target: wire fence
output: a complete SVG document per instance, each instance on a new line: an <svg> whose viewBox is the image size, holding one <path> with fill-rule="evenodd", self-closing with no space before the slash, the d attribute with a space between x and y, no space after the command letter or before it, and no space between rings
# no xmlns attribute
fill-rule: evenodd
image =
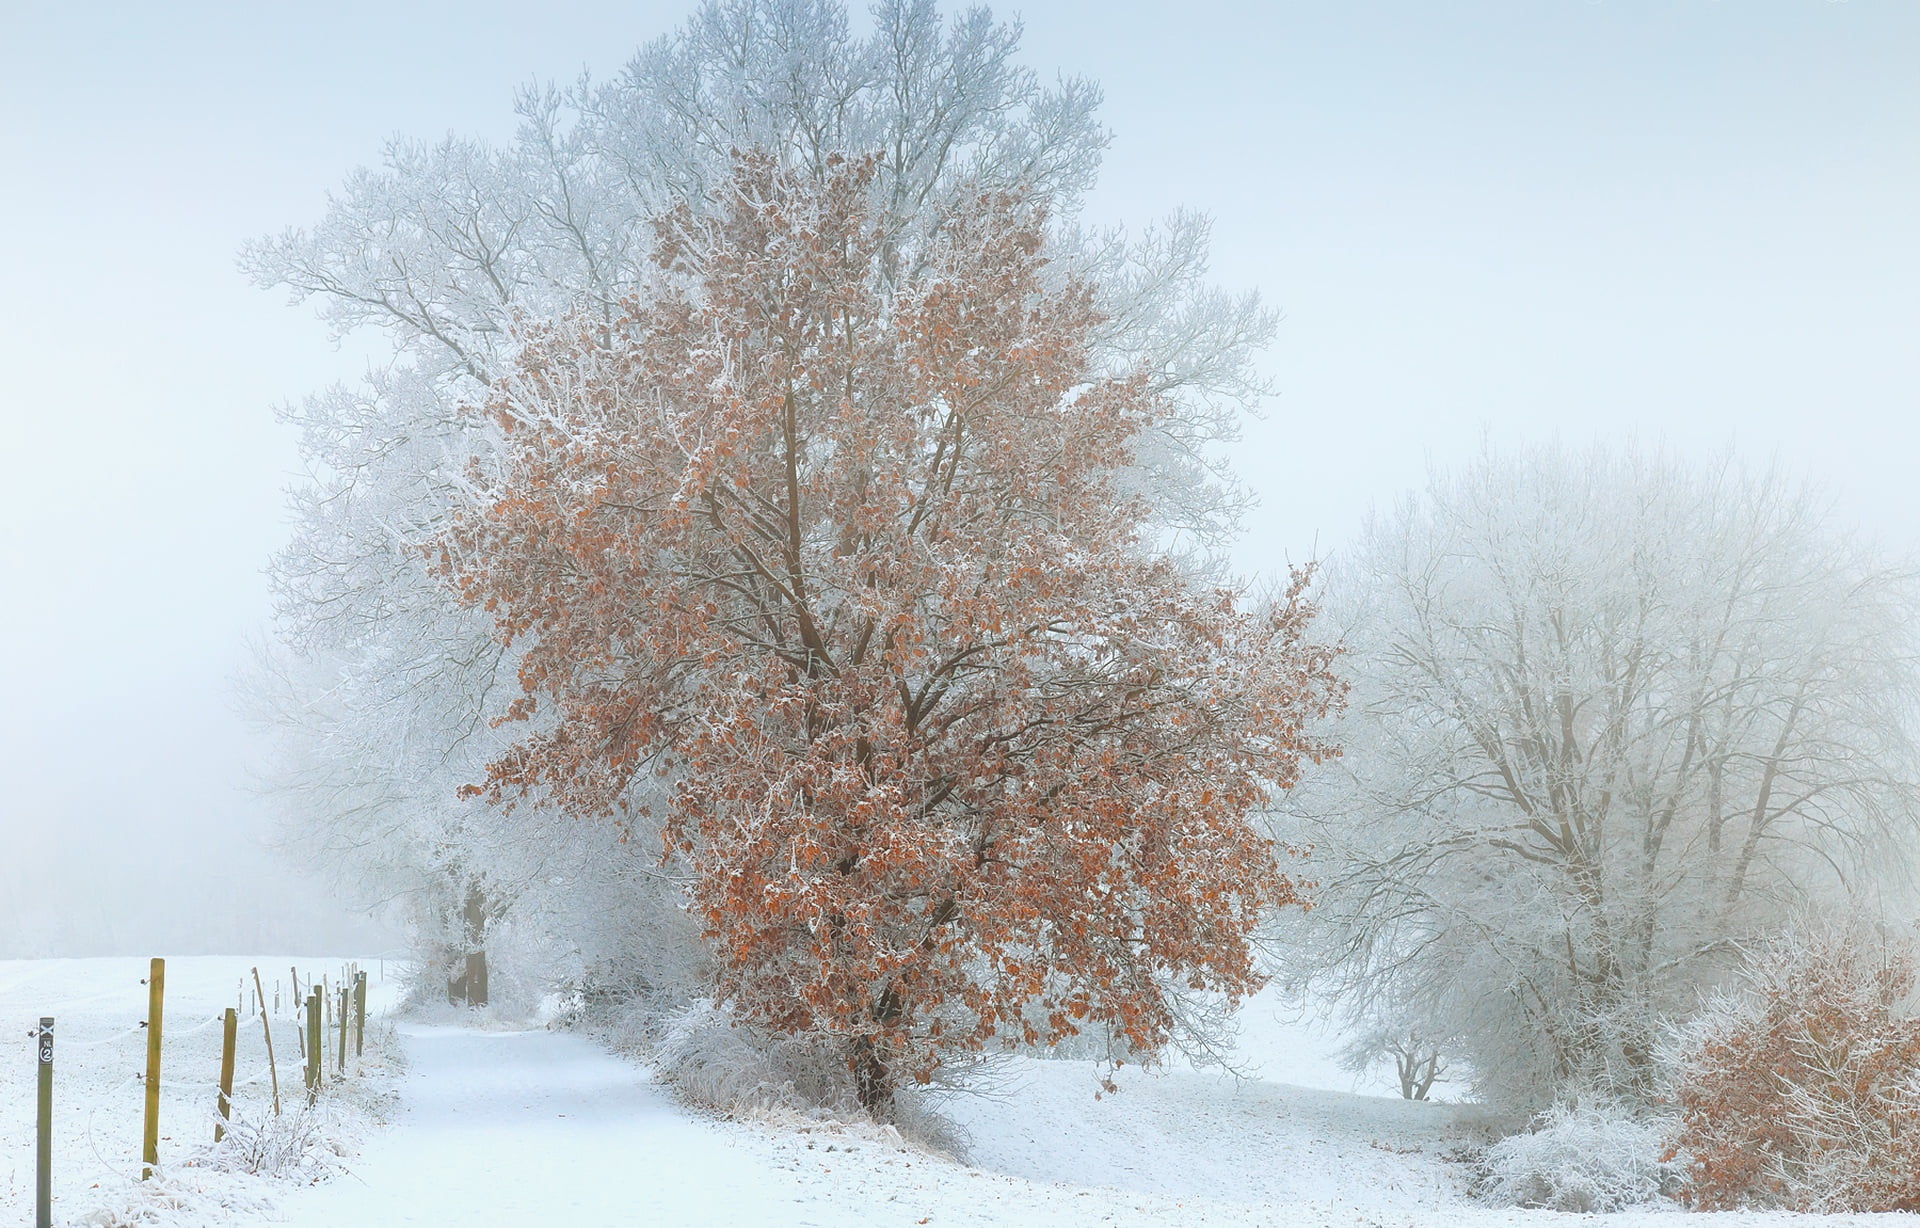
<svg viewBox="0 0 1920 1228"><path fill-rule="evenodd" d="M59 1178L53 1144L56 1120L65 1120L69 1136L77 1125L82 1155L91 1155L100 1171L79 1174L80 1183L109 1174L144 1180L168 1153L205 1149L209 1126L216 1147L228 1130L236 1105L260 1118L315 1104L331 1088L363 1075L369 976L355 962L318 970L289 966L285 980L263 976L257 967L237 980L232 1005L204 1015L205 995L198 995L194 1014L175 1023L166 1018L165 960L150 964L145 1017L134 1026L99 1036L66 1036L57 1017L43 1015L31 1033L38 1102L35 1126L36 1228L50 1228L53 1191ZM72 1104L61 1102L62 1078L71 1070L81 1080ZM140 1123L138 1150L129 1147L129 1123ZM119 995L95 994L88 1001ZM113 1082L116 1067L126 1075Z"/></svg>

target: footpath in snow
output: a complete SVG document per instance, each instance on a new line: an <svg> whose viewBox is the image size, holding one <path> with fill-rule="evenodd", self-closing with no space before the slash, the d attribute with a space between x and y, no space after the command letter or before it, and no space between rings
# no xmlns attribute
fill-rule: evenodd
<svg viewBox="0 0 1920 1228"><path fill-rule="evenodd" d="M391 1128L369 1139L350 1175L288 1197L282 1209L294 1228L333 1228L340 1223L423 1225L709 1226L973 1225L1369 1223L1365 1217L1330 1215L1334 1207L1262 1207L1202 1197L1169 1197L1136 1189L1080 1188L961 1166L902 1143L889 1132L830 1125L763 1125L703 1119L676 1103L645 1069L578 1035L540 1030L498 1031L414 1024L400 1028L410 1067L401 1087L402 1111ZM1089 1140L1053 1139L1083 1151ZM1088 1087L1071 1092L1092 1102Z"/></svg>
<svg viewBox="0 0 1920 1228"><path fill-rule="evenodd" d="M413 1024L400 1029L410 1068L401 1085L402 1109L393 1128L369 1140L351 1175L287 1199L288 1224L329 1228L345 1223L396 1225L580 1225L784 1223L792 1199L720 1130L688 1118L642 1070L576 1035L543 1031L492 1031Z"/></svg>

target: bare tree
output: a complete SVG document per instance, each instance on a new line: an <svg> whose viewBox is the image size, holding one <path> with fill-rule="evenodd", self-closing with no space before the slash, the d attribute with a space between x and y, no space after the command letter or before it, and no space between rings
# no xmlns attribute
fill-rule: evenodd
<svg viewBox="0 0 1920 1228"><path fill-rule="evenodd" d="M1327 987L1358 1022L1390 1009L1456 1037L1481 1093L1532 1105L1573 1086L1646 1096L1660 1018L1689 1010L1730 965L1733 939L1772 926L1799 902L1884 892L1911 869L1915 814L1913 579L1832 526L1806 492L1731 465L1699 470L1652 455L1546 450L1481 458L1374 523L1328 579L1328 615L1343 634L1354 690L1341 763L1289 797L1283 827L1317 847L1321 901L1289 951L1298 975Z"/></svg>
<svg viewBox="0 0 1920 1228"><path fill-rule="evenodd" d="M1351 1034L1341 1051L1342 1064L1356 1073L1365 1072L1384 1057L1392 1063L1402 1098L1412 1100L1427 1100L1435 1084L1444 1081L1451 1068L1446 1041L1417 1026L1406 1024L1378 1023Z"/></svg>

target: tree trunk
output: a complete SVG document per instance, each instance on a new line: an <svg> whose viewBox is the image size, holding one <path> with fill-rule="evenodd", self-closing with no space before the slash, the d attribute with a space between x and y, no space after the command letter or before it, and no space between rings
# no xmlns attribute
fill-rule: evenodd
<svg viewBox="0 0 1920 1228"><path fill-rule="evenodd" d="M487 957L485 949L485 933L487 917L486 896L477 880L468 880L462 914L463 953L455 954L455 966L459 974L449 977L448 996L450 1004L465 1004L478 1007L487 1005L489 1000Z"/></svg>
<svg viewBox="0 0 1920 1228"><path fill-rule="evenodd" d="M465 962L466 1001L470 1006L485 1007L489 1001L487 958L484 945L487 914L485 895L478 881L470 881L464 911L464 922L467 951Z"/></svg>
<svg viewBox="0 0 1920 1228"><path fill-rule="evenodd" d="M1396 1057L1401 1093L1404 1099L1416 1099L1415 1090L1418 1064L1415 1055L1410 1052L1400 1052Z"/></svg>
<svg viewBox="0 0 1920 1228"><path fill-rule="evenodd" d="M892 1116L894 1092L891 1073L883 1047L873 1037L859 1036L850 1041L849 1063L854 1079L856 1095L862 1108L876 1121L884 1122Z"/></svg>

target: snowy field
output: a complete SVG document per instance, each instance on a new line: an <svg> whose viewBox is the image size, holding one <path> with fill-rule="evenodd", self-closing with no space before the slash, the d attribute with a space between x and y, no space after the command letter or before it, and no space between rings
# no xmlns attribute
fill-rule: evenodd
<svg viewBox="0 0 1920 1228"><path fill-rule="evenodd" d="M203 1025L235 999L247 968L337 975L344 961L275 957L168 961L168 1063L161 1158L186 1203L172 1211L142 1203L137 1181L145 960L0 962L0 1021L16 1039L0 1072L0 1224L31 1222L33 1066L27 1031L42 1012L60 1019L57 1224L204 1224L548 1226L677 1225L699 1226L1076 1225L1527 1225L1592 1220L1620 1228L1680 1222L1660 1210L1590 1218L1477 1206L1463 1196L1464 1165L1448 1157L1485 1136L1475 1107L1355 1094L1312 1028L1277 1020L1257 1002L1242 1051L1266 1077L1246 1080L1188 1070L1123 1072L1120 1093L1095 1098L1094 1069L1084 1062L1013 1060L993 1095L952 1099L942 1107L964 1161L908 1143L892 1130L786 1117L752 1122L717 1121L685 1108L643 1068L574 1033L407 1022L399 1030L407 1060L391 1125L366 1130L330 1180L308 1185L202 1172L179 1165L209 1134L219 1029ZM264 1066L257 1017L241 1030L241 1077ZM1714 1225L1777 1225L1803 1217L1753 1214L1707 1217ZM243 1109L264 1107L266 1088L254 1081L236 1095ZM1856 1216L1818 1223L1911 1223L1911 1216ZM398 990L366 960L378 1003ZM284 1090L297 1059L280 1054Z"/></svg>
<svg viewBox="0 0 1920 1228"><path fill-rule="evenodd" d="M260 1222L270 1211L274 1187L265 1181L187 1164L212 1140L221 1044L220 1014L229 1005L239 1010L234 1099L236 1118L263 1118L270 1112L271 1088L260 1016L253 1013L251 970L257 964L266 990L283 1104L300 1104L301 1061L290 981L326 977L337 987L346 961L341 958L278 956L168 958L166 969L159 1155L165 1199L139 1181L145 1067L148 959L0 960L0 1220L0 1224L31 1223L35 1188L36 1054L29 1034L43 1015L56 1019L54 1171L55 1221L61 1224L117 1225L139 1208L156 1217L141 1222L193 1225L223 1214L236 1223ZM378 960L361 960L369 978L369 1012L385 1008L399 988ZM277 980L282 1009L271 1010Z"/></svg>

